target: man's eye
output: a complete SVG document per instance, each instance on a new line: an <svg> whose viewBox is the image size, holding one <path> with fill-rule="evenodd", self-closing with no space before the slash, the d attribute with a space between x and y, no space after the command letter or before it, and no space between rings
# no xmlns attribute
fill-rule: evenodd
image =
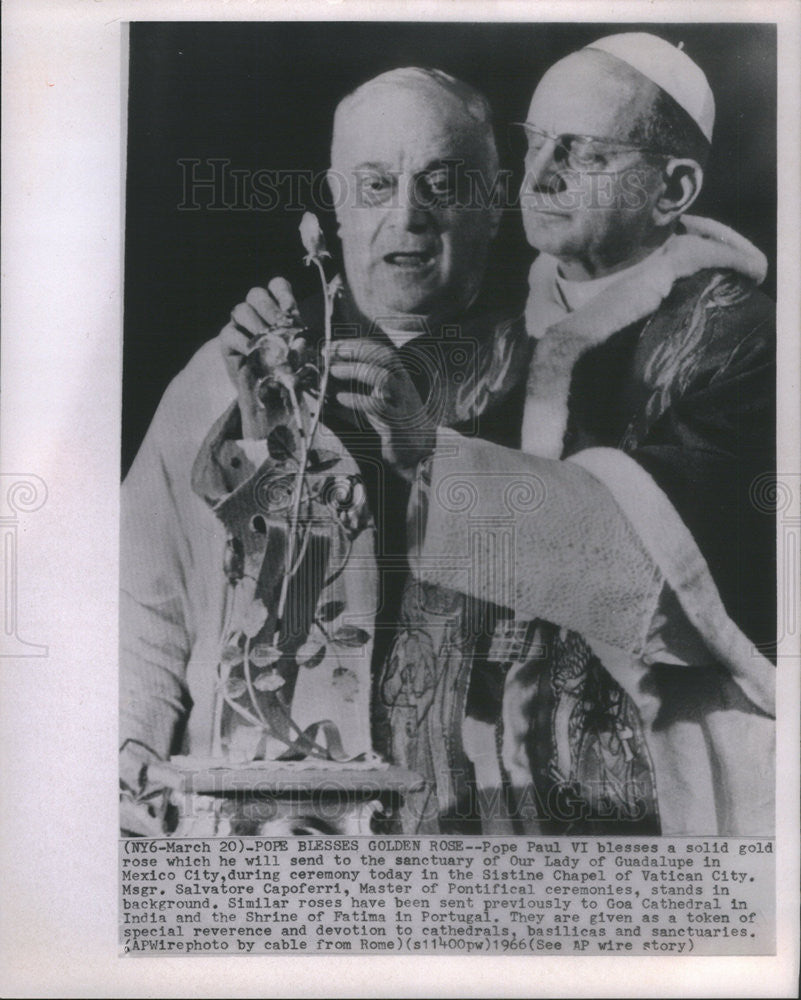
<svg viewBox="0 0 801 1000"><path fill-rule="evenodd" d="M601 169L605 167L607 162L606 157L591 144L573 140L568 147L568 159L571 166L575 168L584 169Z"/></svg>
<svg viewBox="0 0 801 1000"><path fill-rule="evenodd" d="M374 201L388 197L392 189L392 182L391 178L381 175L373 174L362 175L359 179L359 188L365 198L371 201Z"/></svg>
<svg viewBox="0 0 801 1000"><path fill-rule="evenodd" d="M426 175L419 186L419 191L424 201L428 201L440 203L451 200L455 195L455 182L447 170L433 172Z"/></svg>
<svg viewBox="0 0 801 1000"><path fill-rule="evenodd" d="M437 194L447 194L451 189L451 180L449 174L445 171L441 171L428 175L428 185L432 191Z"/></svg>

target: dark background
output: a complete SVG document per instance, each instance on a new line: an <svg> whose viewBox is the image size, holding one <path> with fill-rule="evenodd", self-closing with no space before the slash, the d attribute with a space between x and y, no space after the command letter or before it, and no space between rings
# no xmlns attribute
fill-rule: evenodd
<svg viewBox="0 0 801 1000"><path fill-rule="evenodd" d="M290 208L210 208L212 192L198 192L199 210L182 209L182 159L201 159L198 175L210 176L209 158L230 160L230 170L308 170L315 174L327 168L333 110L342 96L372 76L399 65L435 66L471 83L486 93L495 112L502 167L518 168L509 155L505 122L524 119L533 89L545 70L559 58L599 37L622 30L648 30L684 47L705 71L718 103L714 143L704 191L692 211L724 222L755 242L769 257L770 269L764 290L775 296L776 222L776 33L773 25L585 25L514 23L146 23L131 24L127 180L122 452L123 474L131 463L165 387L203 342L215 336L250 288L281 272L291 280L299 297L314 290L314 276L303 268L297 227L304 207L317 209L332 249L336 251L333 216L311 204ZM525 242L516 211L505 212L489 277L522 297L532 252ZM226 199L235 203L232 181Z"/></svg>

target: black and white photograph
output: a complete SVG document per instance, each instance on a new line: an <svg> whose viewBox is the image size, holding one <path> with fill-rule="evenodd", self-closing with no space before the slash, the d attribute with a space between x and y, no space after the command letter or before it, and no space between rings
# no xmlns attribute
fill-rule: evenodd
<svg viewBox="0 0 801 1000"><path fill-rule="evenodd" d="M776 34L771 25L357 24L137 24L130 31L121 549L121 823L135 833L204 835L387 830L444 833L770 836L774 830L775 516L765 497L775 480ZM171 770L195 777L209 795L170 797ZM345 783L342 812L314 816L314 798ZM273 795L280 778L310 797Z"/></svg>
<svg viewBox="0 0 801 1000"><path fill-rule="evenodd" d="M1 827L7 916L0 918L1 992L23 996L412 996L792 996L798 981L799 784L800 302L799 110L801 13L788 3L594 3L365 5L356 0L281 5L266 1L12 3L4 31L3 422L3 745L9 776Z"/></svg>

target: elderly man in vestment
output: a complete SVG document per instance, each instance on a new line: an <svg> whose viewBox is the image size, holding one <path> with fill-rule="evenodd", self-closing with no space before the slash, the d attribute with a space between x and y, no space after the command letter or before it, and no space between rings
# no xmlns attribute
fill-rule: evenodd
<svg viewBox="0 0 801 1000"><path fill-rule="evenodd" d="M430 777L437 805L420 816L417 828L463 829L467 788L473 782L485 832L766 835L773 831L774 669L763 653L774 636L774 524L757 500L759 479L774 470L774 309L757 287L765 275L766 259L751 243L723 225L687 214L699 192L712 137L715 102L704 73L685 53L651 34L627 33L602 39L558 62L539 82L523 127L528 140L520 207L528 240L536 250L525 321L531 349L519 452L441 428L419 468L411 506L411 561L418 585L407 594L406 617L386 667L381 689L390 707L395 758ZM481 628L464 627L456 612L466 600ZM366 415L381 410L374 398L362 397Z"/></svg>
<svg viewBox="0 0 801 1000"><path fill-rule="evenodd" d="M496 305L482 288L487 257L499 221L496 207L468 202L463 185L490 192L499 166L488 103L476 90L437 70L410 68L383 73L341 101L334 119L330 178L344 257L344 278L298 307L284 279L251 291L217 339L204 345L168 388L122 489L121 772L127 803L146 813L160 763L177 754L231 762L305 757L372 766L374 748L390 753L375 681L396 632L407 571L405 524L411 479L434 426L451 426L512 447L518 444L529 342L518 309ZM393 371L382 384L382 401L406 429L389 439L355 410L346 366L365 360ZM329 304L333 307L329 391L325 399L304 391L303 373L317 371ZM323 238L304 225L310 263L326 266ZM298 495L294 492L301 455L305 464ZM314 424L314 442L304 441Z"/></svg>

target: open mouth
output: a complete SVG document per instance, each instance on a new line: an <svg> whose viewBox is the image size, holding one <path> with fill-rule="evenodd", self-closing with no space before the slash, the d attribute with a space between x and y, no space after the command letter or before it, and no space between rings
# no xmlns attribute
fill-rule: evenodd
<svg viewBox="0 0 801 1000"><path fill-rule="evenodd" d="M419 269L427 266L433 261L433 254L425 251L408 251L404 252L394 252L386 254L383 258L384 262L396 267L407 269Z"/></svg>
<svg viewBox="0 0 801 1000"><path fill-rule="evenodd" d="M528 206L525 211L535 212L535 214L559 217L566 217L569 213L562 210L552 209L536 206Z"/></svg>
<svg viewBox="0 0 801 1000"><path fill-rule="evenodd" d="M567 206L560 205L549 199L532 197L525 200L521 200L521 209L525 212L535 212L539 214L550 215L568 215L569 211Z"/></svg>

